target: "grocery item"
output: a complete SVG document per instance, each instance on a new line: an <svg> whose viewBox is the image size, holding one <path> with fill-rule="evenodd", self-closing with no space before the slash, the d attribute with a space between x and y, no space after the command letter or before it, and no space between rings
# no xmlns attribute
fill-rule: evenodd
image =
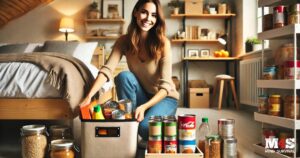
<svg viewBox="0 0 300 158"><path fill-rule="evenodd" d="M265 95L261 95L259 96L258 97L258 105L259 103L258 108L258 112L263 114L267 114L268 110L268 97Z"/></svg>
<svg viewBox="0 0 300 158"><path fill-rule="evenodd" d="M296 119L300 118L299 110L299 106L300 102L299 98L297 95L296 97L291 95L289 95L285 97L284 102L284 117L294 119L295 117L295 112L296 114ZM294 103L294 98L296 98L296 108L295 110Z"/></svg>
<svg viewBox="0 0 300 158"><path fill-rule="evenodd" d="M162 137L162 123L161 121L153 120L149 120L149 136L158 136Z"/></svg>
<svg viewBox="0 0 300 158"><path fill-rule="evenodd" d="M295 75L295 64L293 60L288 60L290 61L286 61L285 64L284 78L287 79L294 79ZM296 62L297 67L296 65L296 79L300 79L300 62L298 59Z"/></svg>
<svg viewBox="0 0 300 158"><path fill-rule="evenodd" d="M21 134L22 138L21 142L22 146L22 158L44 158L45 156L47 144L47 139L45 133L46 129L44 125L26 125L21 128Z"/></svg>
<svg viewBox="0 0 300 158"><path fill-rule="evenodd" d="M176 138L177 134L177 124L176 120L165 120L163 121L163 125L164 133L163 131L164 137L171 137L175 136Z"/></svg>
<svg viewBox="0 0 300 158"><path fill-rule="evenodd" d="M121 110L114 110L112 113L112 119L115 120L125 120L125 118L126 112Z"/></svg>
<svg viewBox="0 0 300 158"><path fill-rule="evenodd" d="M55 140L51 141L50 150L50 158L75 158L75 153L73 149L73 141L65 139L57 139L59 140Z"/></svg>
<svg viewBox="0 0 300 158"><path fill-rule="evenodd" d="M119 109L125 112L125 119L132 119L132 110L133 112L132 102L128 99L124 99L122 100L121 100L117 103L119 103Z"/></svg>
<svg viewBox="0 0 300 158"><path fill-rule="evenodd" d="M148 153L162 153L162 140L161 136L149 136L148 145Z"/></svg>
<svg viewBox="0 0 300 158"><path fill-rule="evenodd" d="M49 129L50 141L60 139L72 139L71 128L69 126L63 125L53 125L52 127L51 125Z"/></svg>
<svg viewBox="0 0 300 158"><path fill-rule="evenodd" d="M163 146L164 150L163 149L164 153L170 153L174 154L177 153L177 140L176 136L167 136L167 137L165 136L163 141L164 147Z"/></svg>
<svg viewBox="0 0 300 158"><path fill-rule="evenodd" d="M281 114L282 109L281 106L282 102L281 104L282 100L281 102L281 96L279 95L271 95L270 97L269 95L268 104L268 114L271 115L276 116L280 116Z"/></svg>
<svg viewBox="0 0 300 158"><path fill-rule="evenodd" d="M180 153L191 152L195 152L196 142L196 116L192 114L183 114L178 116L178 124L179 138L179 142L180 148L179 146Z"/></svg>
<svg viewBox="0 0 300 158"><path fill-rule="evenodd" d="M288 18L288 24L299 24L300 22L300 5L299 3L295 3L297 4L290 5L288 11L289 9Z"/></svg>
<svg viewBox="0 0 300 158"><path fill-rule="evenodd" d="M285 25L286 7L282 5L278 6L273 8L273 28L277 28L282 27Z"/></svg>
<svg viewBox="0 0 300 158"><path fill-rule="evenodd" d="M198 142L197 144L199 149L203 152L205 151L205 144L206 136L210 135L211 133L210 127L208 122L208 118L207 117L203 117L202 120L202 122L199 127L197 133L197 142Z"/></svg>
<svg viewBox="0 0 300 158"><path fill-rule="evenodd" d="M237 139L235 138L230 138L226 139L223 139L223 148L222 157L225 158L237 158Z"/></svg>
<svg viewBox="0 0 300 158"><path fill-rule="evenodd" d="M221 141L219 135L208 135L210 136L206 136L205 149L205 158L221 158Z"/></svg>
<svg viewBox="0 0 300 158"><path fill-rule="evenodd" d="M219 136L221 136L223 138L230 138L234 137L235 131L235 120L233 119L219 119L218 122L218 132Z"/></svg>
<svg viewBox="0 0 300 158"><path fill-rule="evenodd" d="M93 119L98 120L104 120L105 119L102 113L101 107L102 106L98 105L94 107L93 112Z"/></svg>

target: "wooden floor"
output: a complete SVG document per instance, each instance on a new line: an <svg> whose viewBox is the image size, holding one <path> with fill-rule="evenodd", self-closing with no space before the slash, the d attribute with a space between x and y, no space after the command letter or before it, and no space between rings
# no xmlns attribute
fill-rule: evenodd
<svg viewBox="0 0 300 158"><path fill-rule="evenodd" d="M212 109L196 109L178 108L177 114L197 114L197 127L202 117L209 117L209 123L213 132L213 133L217 133L217 120L221 118L232 118L236 120L235 129L235 135L238 141L238 149L240 158L257 158L261 157L252 152L252 144L260 141L261 137L261 124L253 120L253 112L241 110L237 111L233 109L223 108L222 110ZM20 143L19 130L22 125L30 123L36 123L37 121L30 122L26 121L0 121L0 158L17 158L21 157L20 152L21 147ZM53 124L53 122L41 122L44 124ZM138 157L143 157L142 154Z"/></svg>

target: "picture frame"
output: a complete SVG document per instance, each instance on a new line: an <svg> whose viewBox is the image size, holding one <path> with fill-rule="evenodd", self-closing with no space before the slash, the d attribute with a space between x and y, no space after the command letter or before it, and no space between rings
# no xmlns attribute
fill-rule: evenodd
<svg viewBox="0 0 300 158"><path fill-rule="evenodd" d="M210 57L210 50L208 49L201 49L200 52L199 56L200 54L200 57Z"/></svg>
<svg viewBox="0 0 300 158"><path fill-rule="evenodd" d="M199 49L188 49L187 52L187 56L190 58L198 58L199 56Z"/></svg>
<svg viewBox="0 0 300 158"><path fill-rule="evenodd" d="M124 13L124 0L102 0L102 12L103 18L108 19L119 19L123 18L124 14L123 11Z"/></svg>

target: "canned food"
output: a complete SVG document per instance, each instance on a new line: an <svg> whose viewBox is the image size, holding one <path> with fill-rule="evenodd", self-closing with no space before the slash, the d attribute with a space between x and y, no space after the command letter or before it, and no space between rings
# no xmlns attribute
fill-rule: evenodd
<svg viewBox="0 0 300 158"><path fill-rule="evenodd" d="M237 139L235 138L230 138L228 139L223 139L223 154L222 152L223 158L237 158Z"/></svg>
<svg viewBox="0 0 300 158"><path fill-rule="evenodd" d="M149 136L160 136L161 138L162 134L162 123L161 121L153 120L149 120Z"/></svg>
<svg viewBox="0 0 300 158"><path fill-rule="evenodd" d="M119 109L125 111L125 119L132 119L132 102L128 99L123 99L118 102L119 104Z"/></svg>
<svg viewBox="0 0 300 158"><path fill-rule="evenodd" d="M165 137L176 136L177 134L177 122L175 121L169 120L167 120L163 122L164 128L164 135Z"/></svg>
<svg viewBox="0 0 300 158"><path fill-rule="evenodd" d="M258 98L258 105L259 103L258 108L258 112L263 114L267 114L268 110L268 97L265 95L260 95Z"/></svg>
<svg viewBox="0 0 300 158"><path fill-rule="evenodd" d="M176 120L176 117L173 115L165 115L165 117L164 115L162 119L165 120Z"/></svg>
<svg viewBox="0 0 300 158"><path fill-rule="evenodd" d="M279 95L271 95L268 100L269 105L268 108L268 114L271 115L276 116L280 116L281 110L281 96Z"/></svg>
<svg viewBox="0 0 300 158"><path fill-rule="evenodd" d="M171 136L173 137L164 137L164 153L177 153L177 141L176 136Z"/></svg>
<svg viewBox="0 0 300 158"><path fill-rule="evenodd" d="M299 108L300 100L298 96L296 96L296 108L295 110L294 101L294 96L286 96L284 102L284 117L294 119L295 115L296 112L296 118L300 118L299 112Z"/></svg>
<svg viewBox="0 0 300 158"><path fill-rule="evenodd" d="M161 136L154 136L156 137L150 136L148 142L148 153L162 153L162 140Z"/></svg>
<svg viewBox="0 0 300 158"><path fill-rule="evenodd" d="M196 119L195 115L189 114L178 115L178 122L179 136L179 140L195 140L196 138Z"/></svg>
<svg viewBox="0 0 300 158"><path fill-rule="evenodd" d="M218 134L223 138L227 138L234 137L235 131L235 120L233 119L219 119L218 122Z"/></svg>
<svg viewBox="0 0 300 158"><path fill-rule="evenodd" d="M149 121L150 120L162 121L162 117L161 116L157 116L153 115L149 117Z"/></svg>
<svg viewBox="0 0 300 158"><path fill-rule="evenodd" d="M121 110L114 110L112 113L112 119L119 120L125 120L125 112Z"/></svg>
<svg viewBox="0 0 300 158"><path fill-rule="evenodd" d="M194 140L179 140L179 149L180 153L195 153L196 145L196 141Z"/></svg>

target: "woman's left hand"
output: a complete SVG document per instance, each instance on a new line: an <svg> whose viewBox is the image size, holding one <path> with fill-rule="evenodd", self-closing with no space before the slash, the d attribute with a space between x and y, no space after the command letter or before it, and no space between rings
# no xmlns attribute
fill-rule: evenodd
<svg viewBox="0 0 300 158"><path fill-rule="evenodd" d="M139 123L140 122L144 119L144 113L146 109L145 108L143 105L141 105L136 109L135 113L135 117Z"/></svg>

